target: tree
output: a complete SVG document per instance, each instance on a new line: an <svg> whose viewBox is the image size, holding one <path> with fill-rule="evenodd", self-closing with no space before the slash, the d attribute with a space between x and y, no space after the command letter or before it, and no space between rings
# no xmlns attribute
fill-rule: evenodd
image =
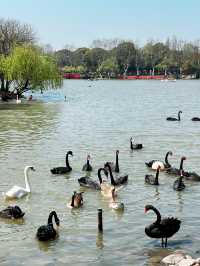
<svg viewBox="0 0 200 266"><path fill-rule="evenodd" d="M13 83L12 88L17 90L20 97L25 91L31 90L35 90L48 89L49 87L54 88L61 86L62 81L61 76L58 70L57 66L53 57L41 54L41 50L35 46L26 45L20 46L15 48L11 54L11 55L5 58L5 62L4 75L6 77L9 84Z"/></svg>
<svg viewBox="0 0 200 266"><path fill-rule="evenodd" d="M113 54L115 55L119 69L120 73L126 76L129 68L132 66L133 68L135 67L136 53L135 45L131 42L124 42L120 44L117 47L113 49Z"/></svg>
<svg viewBox="0 0 200 266"><path fill-rule="evenodd" d="M121 43L123 42L123 40L116 38L114 39L98 39L93 41L91 45L91 48L101 48L105 50L110 50L116 47Z"/></svg>
<svg viewBox="0 0 200 266"><path fill-rule="evenodd" d="M108 77L109 78L113 76L117 76L116 75L118 72L118 66L116 60L117 59L113 57L109 57L111 58L108 58L101 63L98 69L98 71L101 75L102 76L104 75Z"/></svg>
<svg viewBox="0 0 200 266"><path fill-rule="evenodd" d="M11 53L12 49L17 45L22 45L26 43L34 43L35 41L35 34L32 29L30 25L26 24L22 24L15 20L10 20L0 19L0 55L7 56ZM3 72L0 71L1 90L4 90L8 88L9 84L7 84L4 77Z"/></svg>
<svg viewBox="0 0 200 266"><path fill-rule="evenodd" d="M68 66L72 65L72 53L71 51L66 49L61 49L63 50L60 50L56 52L55 51L55 55L54 53L57 62L60 68L61 67Z"/></svg>
<svg viewBox="0 0 200 266"><path fill-rule="evenodd" d="M81 47L83 48L79 48L72 53L72 58L71 65L74 66L84 65L85 67L85 57L87 53L89 50L89 48Z"/></svg>
<svg viewBox="0 0 200 266"><path fill-rule="evenodd" d="M9 55L15 45L21 45L25 43L34 43L36 38L35 39L35 34L31 26L27 24L22 24L16 20L4 19L0 19L0 54L7 55Z"/></svg>
<svg viewBox="0 0 200 266"><path fill-rule="evenodd" d="M96 48L88 50L86 54L85 53L84 62L86 67L88 71L96 72L100 64L106 59L107 55L107 51L101 48Z"/></svg>

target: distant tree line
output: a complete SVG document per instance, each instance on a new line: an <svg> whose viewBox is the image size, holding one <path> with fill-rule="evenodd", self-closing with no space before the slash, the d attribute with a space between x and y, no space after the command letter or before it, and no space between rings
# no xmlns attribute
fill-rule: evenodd
<svg viewBox="0 0 200 266"><path fill-rule="evenodd" d="M198 79L200 76L200 41L188 42L179 40L175 37L167 38L166 42L161 42L149 41L142 47L140 47L135 43L131 41L125 41L117 39L111 40L94 40L91 48L84 47L73 50L69 49L64 49L54 52L58 65L62 68L64 72L75 73L80 73L87 76L95 75L102 77L115 77L118 75L124 76L129 75L173 75L177 78L181 77L184 75L193 75Z"/></svg>
<svg viewBox="0 0 200 266"><path fill-rule="evenodd" d="M60 86L62 81L61 76L55 57L45 52L43 48L38 46L36 42L36 36L31 26L27 24L22 24L16 20L4 19L0 19L0 98L6 101L10 99L16 98L16 96L21 97L24 92L30 90L43 90L51 87L56 88Z"/></svg>

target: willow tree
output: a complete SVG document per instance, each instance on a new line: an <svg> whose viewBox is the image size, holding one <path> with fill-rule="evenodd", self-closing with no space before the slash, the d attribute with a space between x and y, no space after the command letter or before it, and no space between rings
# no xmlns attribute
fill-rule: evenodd
<svg viewBox="0 0 200 266"><path fill-rule="evenodd" d="M11 52L16 45L31 44L35 43L36 39L35 34L31 26L27 24L23 24L16 20L10 19L6 19L0 18L0 55L5 57L9 56ZM7 91L8 86L10 85L6 83L8 82L4 77L4 72L1 71L1 65L0 68L0 91Z"/></svg>
<svg viewBox="0 0 200 266"><path fill-rule="evenodd" d="M50 88L56 88L60 87L62 83L62 79L60 74L56 63L53 57L42 54L41 50L37 47L29 45L24 45L26 46L21 46L14 48L12 52L9 56L5 58L5 63L4 74L9 82L9 89L17 90L20 97L25 91L32 90L32 91L37 90L42 90Z"/></svg>

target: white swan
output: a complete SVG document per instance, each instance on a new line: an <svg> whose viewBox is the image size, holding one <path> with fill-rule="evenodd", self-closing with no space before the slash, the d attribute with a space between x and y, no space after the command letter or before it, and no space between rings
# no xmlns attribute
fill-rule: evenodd
<svg viewBox="0 0 200 266"><path fill-rule="evenodd" d="M115 188L113 188L112 193L112 200L109 204L109 207L115 210L124 210L124 203L116 201Z"/></svg>
<svg viewBox="0 0 200 266"><path fill-rule="evenodd" d="M20 100L17 94L16 102L17 104L21 103L21 98Z"/></svg>
<svg viewBox="0 0 200 266"><path fill-rule="evenodd" d="M5 197L8 199L20 198L26 195L31 192L30 186L28 178L28 171L30 170L35 171L34 167L30 166L26 166L24 170L25 182L26 187L25 188L17 186L16 185L11 188L10 190L5 193Z"/></svg>

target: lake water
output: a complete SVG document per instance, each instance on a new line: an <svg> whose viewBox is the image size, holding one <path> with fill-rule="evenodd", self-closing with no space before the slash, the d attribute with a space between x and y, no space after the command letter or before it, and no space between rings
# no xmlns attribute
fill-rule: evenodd
<svg viewBox="0 0 200 266"><path fill-rule="evenodd" d="M200 173L199 155L200 157L200 123L189 120L194 116L200 116L199 100L200 96L200 81L190 81L165 82L157 81L106 81L66 80L61 90L44 92L44 94L33 94L33 98L37 98L41 101L24 104L0 104L0 193L7 191L14 184L24 186L24 179L23 170L25 165L34 165L36 172L31 173L30 178L32 192L30 196L16 201L6 201L0 195L0 205L2 209L10 204L18 204L26 213L23 222L11 222L0 220L0 265L149 265L154 266L159 264L159 259L177 249L183 249L195 257L199 257L200 197L200 183L185 181L186 189L182 192L175 192L172 187L175 178L164 173L160 173L160 187L144 185L144 175L151 172L146 167L144 162L154 159L163 159L167 151L171 150L173 155L170 159L172 165L178 166L182 155L186 155L185 169ZM119 198L125 205L124 213L117 213L108 207L108 200L102 197L100 192L85 190L84 197L84 206L81 210L71 211L66 206L74 190L79 191L80 189L77 179L85 174L81 170L88 153L92 156L91 163L94 169L91 176L96 178L98 168L102 166L105 161L114 161L116 148L120 150L119 159L121 173L129 173L129 183L119 191ZM175 236L169 239L168 249L161 249L160 241L148 238L144 232L144 227L155 220L154 212L144 213L145 204L152 204L159 209L163 216L176 216L182 220L181 228ZM35 236L38 227L47 222L48 215L51 210L56 210L61 221L58 238L54 241L43 243L38 242ZM65 165L65 155L68 150L73 150L74 156L70 160L73 170L69 175L55 176L49 172L52 167ZM99 235L97 229L97 208L103 208L104 230L103 235ZM138 143L143 143L144 150L131 152L129 148L129 141L130 135L134 137ZM183 111L181 122L166 122L166 116L176 116L179 109ZM63 102L66 94L67 101Z"/></svg>

